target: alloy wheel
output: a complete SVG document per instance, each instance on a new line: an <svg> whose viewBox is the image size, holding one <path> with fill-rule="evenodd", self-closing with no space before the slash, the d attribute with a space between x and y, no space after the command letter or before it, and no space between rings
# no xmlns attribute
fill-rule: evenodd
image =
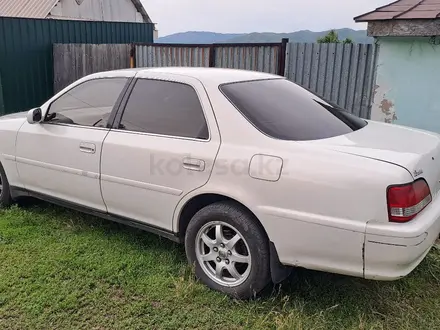
<svg viewBox="0 0 440 330"><path fill-rule="evenodd" d="M246 281L250 273L252 264L250 250L248 245L242 234L234 227L222 221L213 221L204 225L199 231L196 237L196 257L202 269L208 277L215 282L223 286L233 287L241 284Z"/></svg>

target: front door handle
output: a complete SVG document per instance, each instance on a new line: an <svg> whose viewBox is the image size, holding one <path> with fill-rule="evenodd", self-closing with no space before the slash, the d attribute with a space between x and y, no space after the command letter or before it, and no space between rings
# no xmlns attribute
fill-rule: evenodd
<svg viewBox="0 0 440 330"><path fill-rule="evenodd" d="M194 171L199 171L201 172L205 170L205 163L203 160L191 158L184 158L183 161L183 167L186 169Z"/></svg>
<svg viewBox="0 0 440 330"><path fill-rule="evenodd" d="M79 147L81 152L94 154L96 151L96 145L92 143L82 142L81 142Z"/></svg>

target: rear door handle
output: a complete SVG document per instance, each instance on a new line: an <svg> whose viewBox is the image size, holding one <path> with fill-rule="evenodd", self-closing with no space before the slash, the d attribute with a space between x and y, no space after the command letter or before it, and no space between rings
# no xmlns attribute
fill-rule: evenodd
<svg viewBox="0 0 440 330"><path fill-rule="evenodd" d="M205 170L205 163L203 160L190 158L184 158L183 161L183 167L189 170L195 171L199 171L201 172Z"/></svg>
<svg viewBox="0 0 440 330"><path fill-rule="evenodd" d="M82 142L81 142L79 147L81 152L94 154L96 151L96 145L92 143Z"/></svg>

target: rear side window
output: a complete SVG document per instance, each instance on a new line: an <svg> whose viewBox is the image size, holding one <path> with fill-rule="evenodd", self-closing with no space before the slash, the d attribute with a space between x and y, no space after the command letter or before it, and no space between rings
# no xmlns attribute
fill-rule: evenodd
<svg viewBox="0 0 440 330"><path fill-rule="evenodd" d="M208 127L204 115L203 110L196 92L191 86L185 84L172 82L146 79L139 79L136 83L131 94L123 114L119 128L126 130L172 136L202 139L209 139Z"/></svg>
<svg viewBox="0 0 440 330"><path fill-rule="evenodd" d="M223 85L219 88L230 101L254 126L267 135L278 139L299 141L323 139L350 133L367 125L366 121L328 103L314 94L288 80L282 79L273 79L271 80L264 80L244 82Z"/></svg>

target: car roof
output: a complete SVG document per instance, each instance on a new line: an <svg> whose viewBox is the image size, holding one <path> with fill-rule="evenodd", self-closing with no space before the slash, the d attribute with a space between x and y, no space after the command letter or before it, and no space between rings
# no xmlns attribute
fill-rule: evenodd
<svg viewBox="0 0 440 330"><path fill-rule="evenodd" d="M272 74L254 71L233 69L217 68L193 67L159 67L157 68L140 68L120 70L110 71L114 73L128 71L138 73L142 72L144 76L149 73L153 76L158 73L180 76L183 76L195 78L199 80L203 83L205 82L214 83L219 85L225 83L254 80L271 79L277 78L282 79L283 77ZM110 72L103 72L92 75L95 77L104 76Z"/></svg>

